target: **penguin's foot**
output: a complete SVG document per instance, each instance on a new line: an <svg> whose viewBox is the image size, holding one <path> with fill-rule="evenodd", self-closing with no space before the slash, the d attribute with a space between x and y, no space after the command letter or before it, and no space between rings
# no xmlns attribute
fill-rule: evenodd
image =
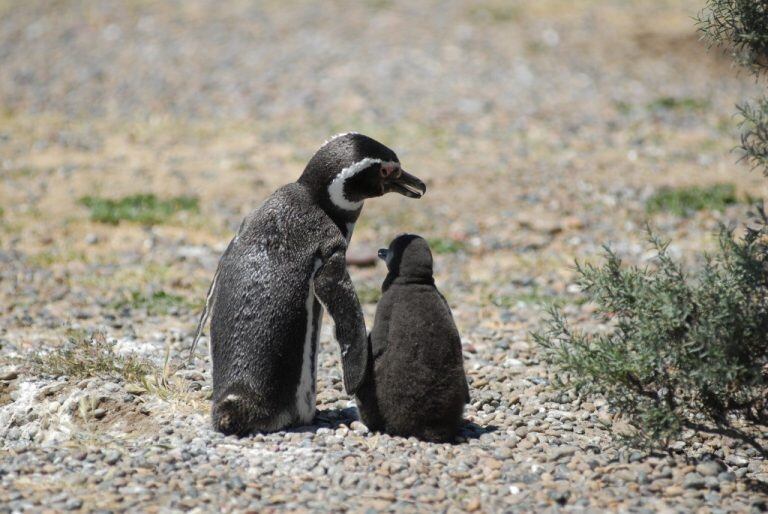
<svg viewBox="0 0 768 514"><path fill-rule="evenodd" d="M253 427L251 418L248 407L241 396L234 394L230 394L221 401L215 404L213 408L213 425L216 430L227 435L245 435L252 431Z"/></svg>
<svg viewBox="0 0 768 514"><path fill-rule="evenodd" d="M271 432L284 429L295 424L298 420L294 409L288 409L278 412L268 412L259 404L253 401L252 396L230 393L221 400L214 403L212 412L213 424L214 429L227 435L233 435L244 436L254 432Z"/></svg>
<svg viewBox="0 0 768 514"><path fill-rule="evenodd" d="M419 437L419 438L429 442L442 443L449 443L455 441L456 436L458 431L457 427L449 425L435 425L425 427Z"/></svg>

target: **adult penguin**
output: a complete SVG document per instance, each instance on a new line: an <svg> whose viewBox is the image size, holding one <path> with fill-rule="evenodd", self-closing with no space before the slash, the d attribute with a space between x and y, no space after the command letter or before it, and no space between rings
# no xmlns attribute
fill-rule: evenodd
<svg viewBox="0 0 768 514"><path fill-rule="evenodd" d="M324 306L335 323L335 336L340 347L345 390L351 395L356 392L364 378L368 358L366 332L362 310L346 268L345 257L346 249L365 199L395 192L417 199L426 192L426 184L403 170L396 154L389 148L367 136L357 133L346 133L332 137L312 157L297 182L283 186L246 217L221 258L208 295L195 343L209 314L211 318L211 350L213 366L213 398L212 415L214 428L226 434L242 435L255 431L275 431L289 426L310 424L315 414L317 348Z"/></svg>

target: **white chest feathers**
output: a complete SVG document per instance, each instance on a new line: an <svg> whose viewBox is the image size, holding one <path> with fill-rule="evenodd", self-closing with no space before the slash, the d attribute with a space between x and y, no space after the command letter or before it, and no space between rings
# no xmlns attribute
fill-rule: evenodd
<svg viewBox="0 0 768 514"><path fill-rule="evenodd" d="M315 296L314 285L314 276L322 263L320 259L315 259L314 268L310 277L307 298L305 302L306 316L306 328L302 356L302 363L300 381L296 391L296 408L300 423L305 424L311 423L316 409L316 385L315 374L318 350L318 342L323 311L321 306L319 316L315 320L314 313Z"/></svg>

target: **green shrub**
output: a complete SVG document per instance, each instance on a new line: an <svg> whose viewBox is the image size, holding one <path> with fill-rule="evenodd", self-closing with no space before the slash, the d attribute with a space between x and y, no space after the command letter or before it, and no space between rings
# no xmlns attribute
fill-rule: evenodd
<svg viewBox="0 0 768 514"><path fill-rule="evenodd" d="M768 177L768 98L764 97L757 101L757 105L743 104L738 107L741 117L741 141L740 148L742 152L742 158L748 162L753 168L763 168L763 173Z"/></svg>
<svg viewBox="0 0 768 514"><path fill-rule="evenodd" d="M199 212L198 199L193 197L182 196L164 200L160 200L153 194L138 194L116 199L108 199L89 196L82 197L78 202L90 209L90 218L94 221L111 224L116 224L123 220L151 225L162 223L166 221L179 211L187 211L195 213Z"/></svg>
<svg viewBox="0 0 768 514"><path fill-rule="evenodd" d="M686 216L700 210L722 210L727 206L737 203L738 199L735 188L732 184L719 184L702 188L697 186L679 188L662 188L650 197L646 203L646 209L648 213L665 212L670 212L679 216Z"/></svg>
<svg viewBox="0 0 768 514"><path fill-rule="evenodd" d="M737 62L758 72L768 67L768 6L765 2L750 0L708 0L703 11L699 15L699 27L711 44L729 48L732 52Z"/></svg>
<svg viewBox="0 0 768 514"><path fill-rule="evenodd" d="M735 60L758 76L768 70L768 3L751 0L708 0L704 9L699 15L699 28L711 44L731 50ZM739 106L742 131L740 148L744 158L754 167L762 167L764 175L768 176L768 98L763 97L754 105L745 102Z"/></svg>
<svg viewBox="0 0 768 514"><path fill-rule="evenodd" d="M658 256L654 268L624 267L618 257L607 248L603 266L577 265L580 287L596 305L598 315L608 327L605 332L591 335L571 329L559 310L552 308L546 327L533 335L546 357L560 373L558 385L588 395L601 395L632 424L636 431L632 439L635 444L665 445L684 428L714 427L728 430L732 415L739 414L762 423L767 420L768 374L768 219L761 207L758 228L748 230L743 239L734 239L731 231L721 230L719 251L708 258L703 268L689 275L670 257L666 244L651 237Z"/></svg>

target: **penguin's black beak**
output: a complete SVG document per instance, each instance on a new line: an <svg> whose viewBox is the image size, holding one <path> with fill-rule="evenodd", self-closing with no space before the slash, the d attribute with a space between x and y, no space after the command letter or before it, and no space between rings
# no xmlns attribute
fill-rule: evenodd
<svg viewBox="0 0 768 514"><path fill-rule="evenodd" d="M420 198L426 191L426 185L418 178L402 170L398 177L392 177L387 184L387 191L396 192L411 198Z"/></svg>
<svg viewBox="0 0 768 514"><path fill-rule="evenodd" d="M388 256L389 250L385 248L383 248L378 250L378 257L381 259L386 261Z"/></svg>

